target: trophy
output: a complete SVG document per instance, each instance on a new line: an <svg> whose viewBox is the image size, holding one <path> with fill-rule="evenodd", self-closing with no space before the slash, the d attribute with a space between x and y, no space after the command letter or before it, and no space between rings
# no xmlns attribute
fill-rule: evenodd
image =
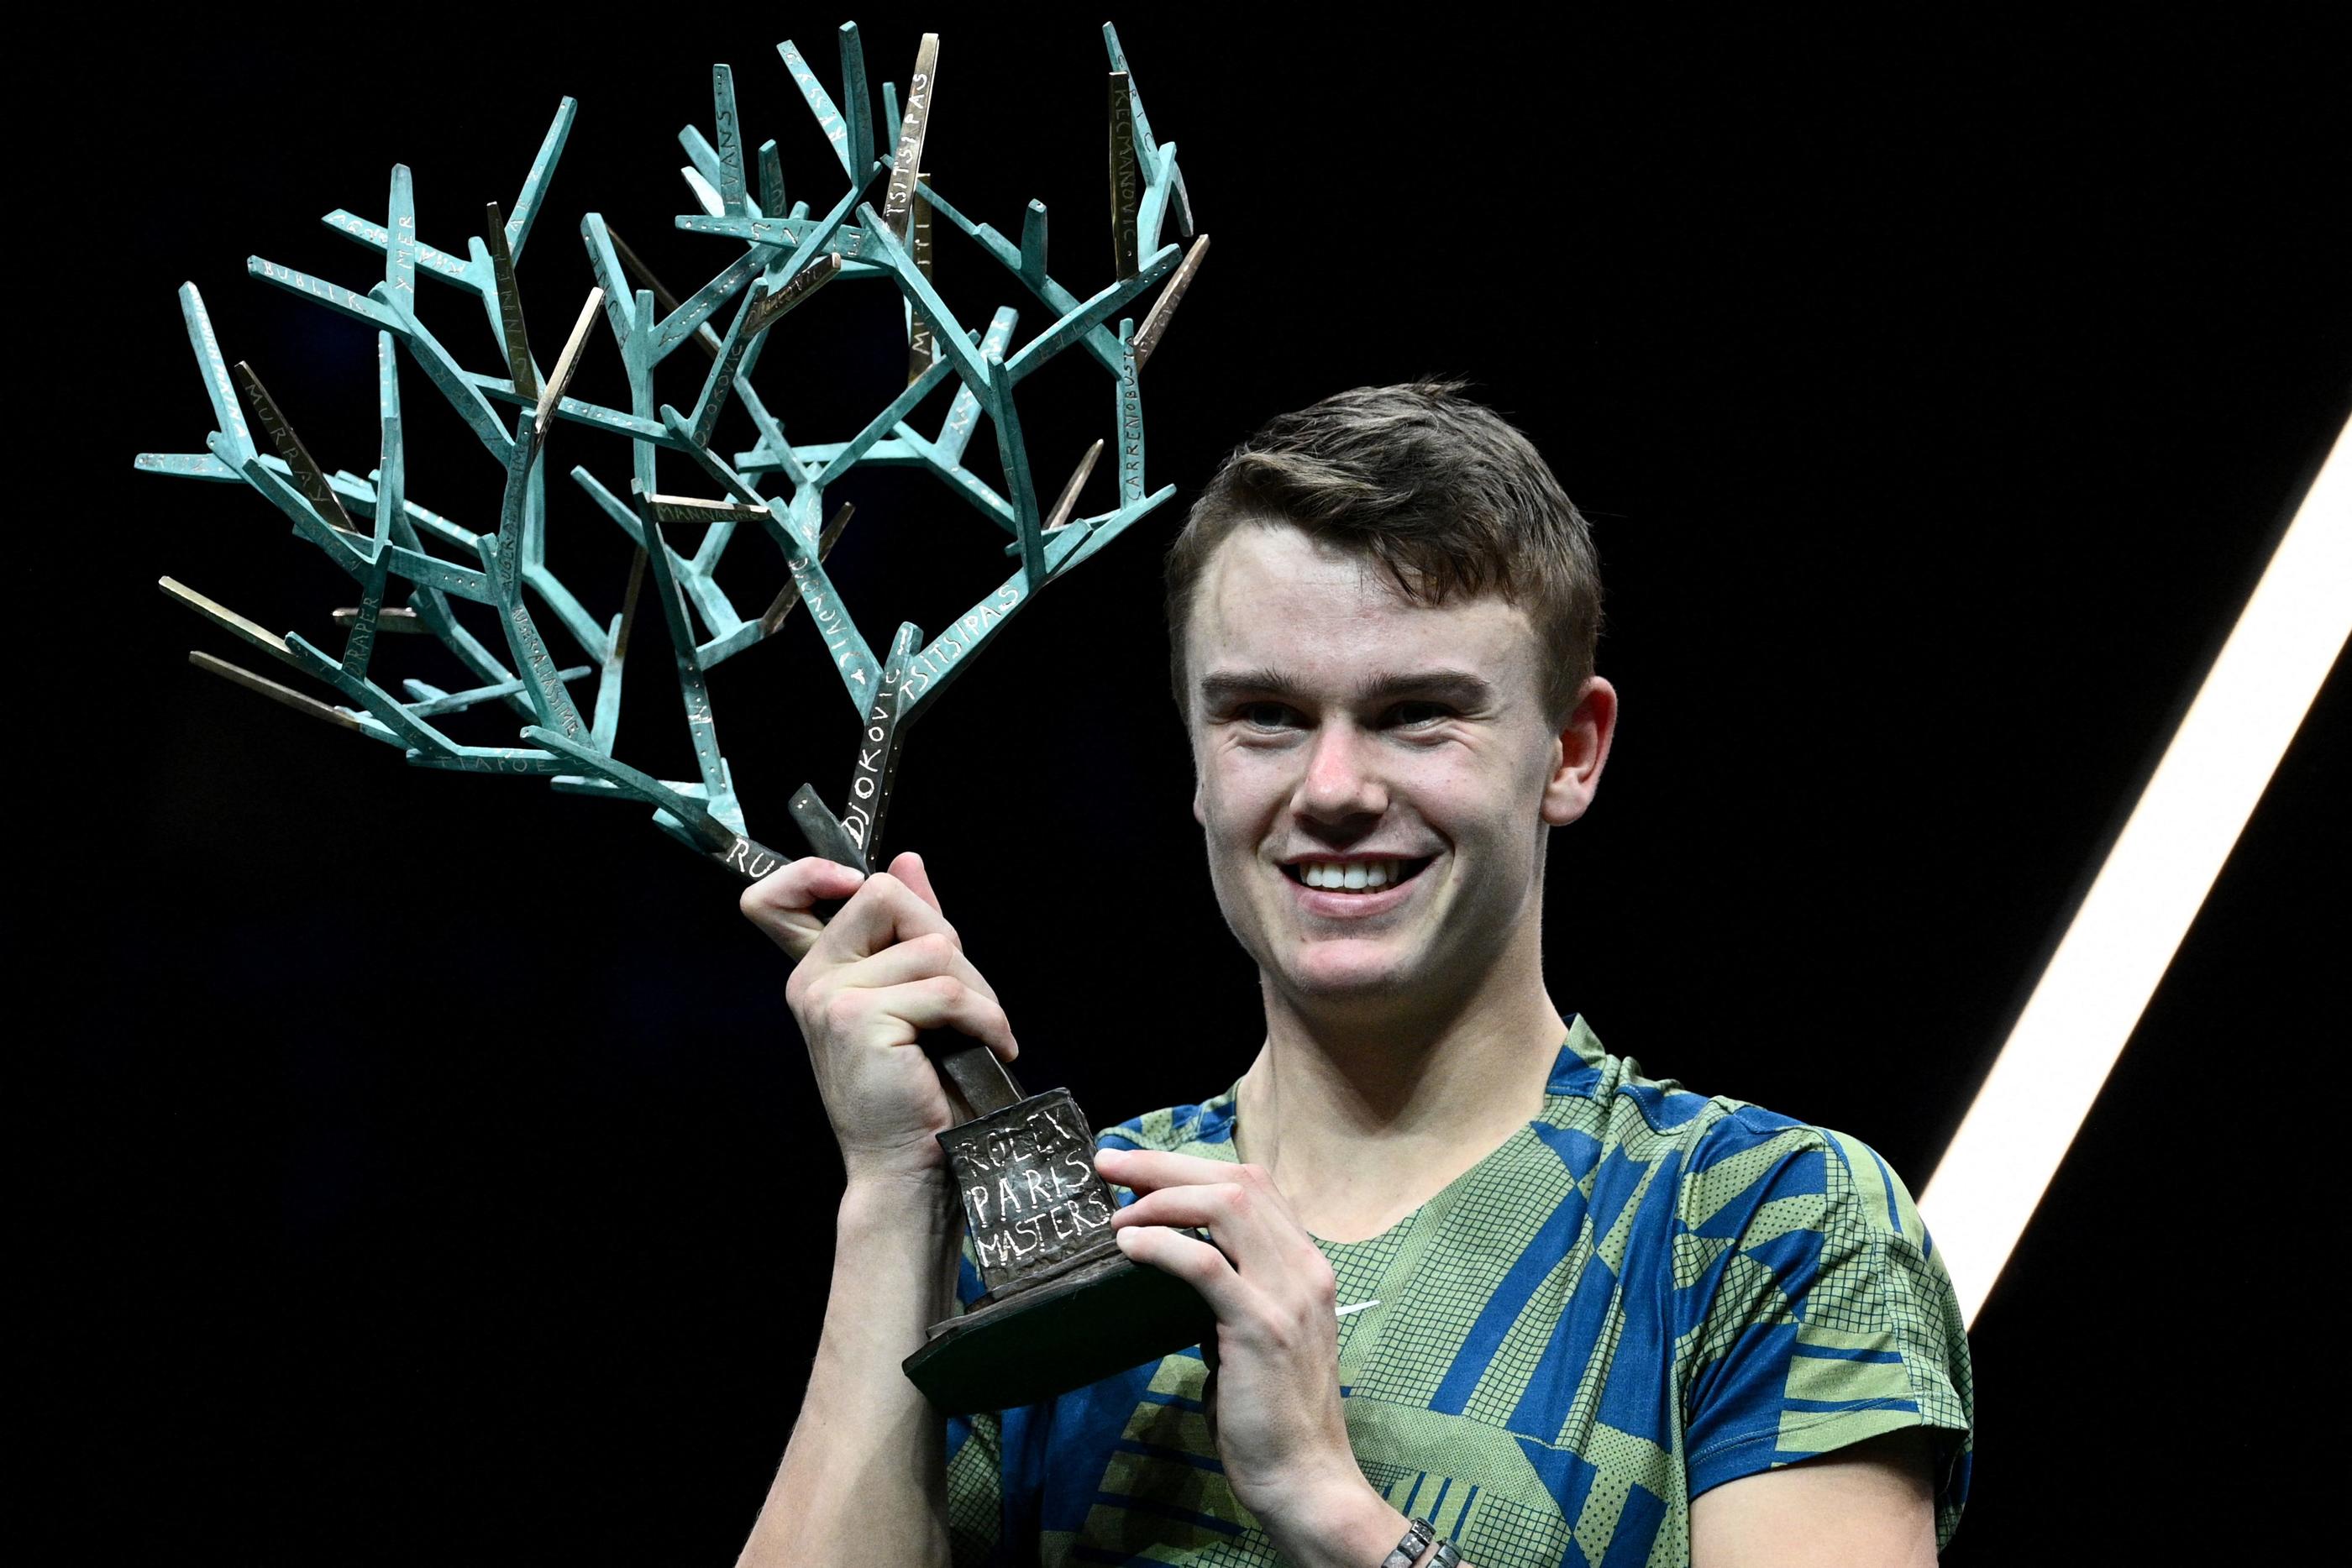
<svg viewBox="0 0 2352 1568"><path fill-rule="evenodd" d="M882 125L898 127L895 146L878 150L859 32L839 28L839 103L789 40L778 51L846 176L846 189L821 215L786 195L775 141L747 155L730 66L713 66L714 130L680 131L695 209L675 225L726 243L732 258L683 299L664 287L602 214L587 214L580 230L596 281L550 369L534 356L517 275L578 106L563 98L510 212L491 204L462 252L422 242L408 168L394 167L382 222L338 209L323 221L381 258L382 280L358 290L254 256L249 274L376 329L380 443L371 472L323 471L250 364L229 362L193 283L180 288L181 308L217 423L200 453L140 455L142 471L252 486L357 583L355 605L332 611L340 653L291 631L279 635L167 576L166 594L336 695L331 702L197 651L197 666L402 753L415 767L547 778L555 790L646 805L662 831L748 881L791 858L751 838L718 737L707 672L776 638L801 603L862 723L841 813L803 783L787 810L813 852L864 871L877 857L906 732L1015 613L1173 494L1145 487L1140 374L1209 247L1195 227L1174 144L1155 139L1114 30L1107 26L1113 281L1081 299L1047 272L1045 207L1029 203L1017 241L969 218L932 188L923 157L936 89L939 37L924 35L905 90L881 83ZM1026 1095L987 1048L946 1036L925 1044L967 1119L942 1134L985 1294L907 1360L907 1374L942 1411L959 1415L1045 1398L1199 1341L1213 1321L1191 1287L1126 1260L1112 1241L1113 1197L1092 1167L1093 1134L1066 1091ZM1005 535L1013 572L936 637L903 623L877 659L824 566L852 510L825 511L825 489L861 464L921 467ZM793 441L751 385L781 320L835 281L887 278L904 298L906 385L847 439ZM1081 517L1076 506L1105 444L1095 441L1050 506L1042 507L1014 399L1024 379L1072 350L1093 359L1113 381L1116 497L1108 510ZM625 440L632 469L620 491L582 462L569 477L635 548L617 613L603 621L547 565L547 446L558 432ZM504 474L496 526L483 532L409 499L401 412L403 359L457 413ZM648 581L666 632L698 777L664 780L622 761L616 750L623 664ZM1044 329L1018 342L1013 305L969 330L933 286L932 235L941 222L968 237L1049 313ZM479 303L497 369L470 371L419 312L419 277ZM782 586L756 617L741 615L719 577L746 524L782 556ZM437 638L479 684L455 692L407 678L397 695L377 676L396 633ZM625 410L565 395L601 318L619 353L630 395ZM461 745L439 720L501 705L524 722L515 746ZM656 372L688 344L709 363L688 408L658 400ZM1003 491L966 469L962 456L983 414L995 434ZM712 444L731 399L757 434L753 445L723 459ZM499 636L479 638L456 618L457 602L487 606ZM585 660L566 666L542 629L551 619ZM936 391L947 404L936 428L912 423ZM1160 243L1171 218L1186 244Z"/></svg>

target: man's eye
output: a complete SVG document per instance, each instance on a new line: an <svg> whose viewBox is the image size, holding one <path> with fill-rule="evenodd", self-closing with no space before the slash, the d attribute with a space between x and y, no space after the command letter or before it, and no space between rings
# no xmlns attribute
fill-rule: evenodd
<svg viewBox="0 0 2352 1568"><path fill-rule="evenodd" d="M1236 710L1236 716L1244 723L1258 728L1275 728L1288 727L1296 718L1293 710L1285 705L1272 702L1257 702L1244 705Z"/></svg>
<svg viewBox="0 0 2352 1568"><path fill-rule="evenodd" d="M1451 710L1443 703L1421 701L1400 703L1391 709L1389 716L1391 724L1407 727L1423 726L1451 717Z"/></svg>

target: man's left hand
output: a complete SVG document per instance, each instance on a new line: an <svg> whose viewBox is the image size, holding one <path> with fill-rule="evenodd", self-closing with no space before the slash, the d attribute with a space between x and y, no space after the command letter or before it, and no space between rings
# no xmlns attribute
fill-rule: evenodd
<svg viewBox="0 0 2352 1568"><path fill-rule="evenodd" d="M1308 1542L1323 1547L1364 1530L1375 1538L1400 1519L1367 1483L1349 1445L1339 1381L1335 1277L1329 1264L1263 1167L1160 1152L1104 1149L1096 1157L1102 1176L1140 1195L1113 1218L1125 1255L1185 1280L1199 1291L1218 1320L1214 1344L1202 1347L1212 1369L1205 1396L1211 1429L1232 1491L1289 1556ZM1213 1246L1171 1228L1203 1228L1213 1237ZM1394 1540L1391 1532L1369 1561L1377 1563Z"/></svg>

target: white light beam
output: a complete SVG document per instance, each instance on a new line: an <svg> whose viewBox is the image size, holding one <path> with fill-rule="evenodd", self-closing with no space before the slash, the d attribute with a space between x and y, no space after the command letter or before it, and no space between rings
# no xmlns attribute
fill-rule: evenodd
<svg viewBox="0 0 2352 1568"><path fill-rule="evenodd" d="M1958 1291L1965 1321L1972 1323L2348 635L2352 635L2352 423L2333 447L1921 1197L1920 1207Z"/></svg>

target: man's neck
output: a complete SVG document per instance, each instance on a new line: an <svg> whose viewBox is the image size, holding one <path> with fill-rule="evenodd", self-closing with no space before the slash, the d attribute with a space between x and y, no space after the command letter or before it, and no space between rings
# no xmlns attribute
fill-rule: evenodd
<svg viewBox="0 0 2352 1568"><path fill-rule="evenodd" d="M1533 971L1518 985L1482 988L1464 1003L1437 1007L1418 1017L1398 1009L1344 1017L1295 1007L1267 995L1268 1039L1239 1085L1237 1141L1243 1158L1265 1166L1309 1232L1344 1242L1378 1235L1429 1199L1535 1117L1567 1026Z"/></svg>

